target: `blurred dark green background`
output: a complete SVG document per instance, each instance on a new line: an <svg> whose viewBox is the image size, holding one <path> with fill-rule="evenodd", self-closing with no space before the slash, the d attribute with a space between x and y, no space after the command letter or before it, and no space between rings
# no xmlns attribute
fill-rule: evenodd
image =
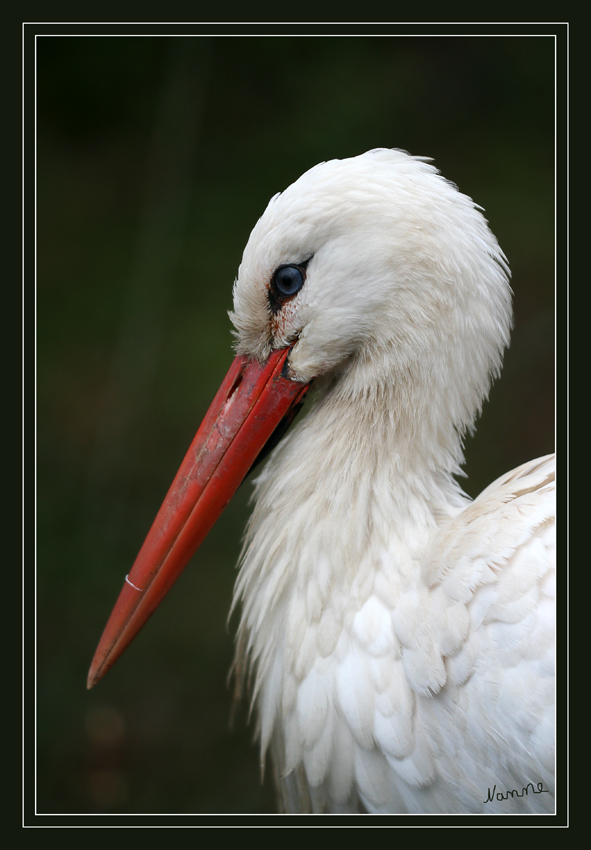
<svg viewBox="0 0 591 850"><path fill-rule="evenodd" d="M259 781L258 757L245 710L238 712L230 732L231 691L226 680L232 657L235 623L226 624L250 485L246 483L187 571L136 642L97 688L87 693L84 682L91 657L124 578L186 449L232 358L229 319L232 284L248 234L270 198L317 162L386 145L433 157L440 170L482 206L512 265L516 326L504 373L467 448L467 490L474 495L502 471L554 448L554 43L551 38L507 37L483 38L289 38L41 37L37 49L38 278L37 283L38 450L37 669L37 808L40 813L166 813L274 811L272 789Z"/></svg>

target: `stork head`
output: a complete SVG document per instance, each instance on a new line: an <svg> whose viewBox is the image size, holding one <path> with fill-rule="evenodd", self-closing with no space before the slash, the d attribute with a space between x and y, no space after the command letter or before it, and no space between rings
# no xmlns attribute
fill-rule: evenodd
<svg viewBox="0 0 591 850"><path fill-rule="evenodd" d="M313 168L272 201L250 235L235 284L233 319L236 331L238 354L195 438L127 578L97 650L89 676L89 687L97 682L134 637L181 572L256 459L298 407L310 382L317 378L348 404L360 396L371 402L371 390L391 389L386 417L395 418L398 448L420 443L427 466L456 470L461 454L457 435L472 424L508 341L511 314L507 262L479 210L427 162L399 151L375 150L355 158L324 163Z"/></svg>
<svg viewBox="0 0 591 850"><path fill-rule="evenodd" d="M354 158L318 164L272 200L250 235L234 287L234 309L232 313L240 353L263 361L272 350L292 345L288 375L301 383L331 372L348 375L348 392L367 388L372 382L393 382L445 393L457 428L469 425L487 392L492 375L498 372L511 325L511 298L506 260L478 207L426 161L397 150L378 149Z"/></svg>

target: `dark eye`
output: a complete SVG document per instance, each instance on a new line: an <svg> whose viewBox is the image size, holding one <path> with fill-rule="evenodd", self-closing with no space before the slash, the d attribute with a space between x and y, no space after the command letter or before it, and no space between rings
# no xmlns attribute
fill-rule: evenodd
<svg viewBox="0 0 591 850"><path fill-rule="evenodd" d="M280 299L292 296L298 292L304 284L305 276L305 271L301 267L294 265L285 265L279 267L275 272L272 279L272 285L276 295Z"/></svg>
<svg viewBox="0 0 591 850"><path fill-rule="evenodd" d="M272 276L268 292L268 299L270 308L273 314L278 313L286 302L299 292L306 280L306 270L313 256L311 256L303 262L282 265L277 267Z"/></svg>

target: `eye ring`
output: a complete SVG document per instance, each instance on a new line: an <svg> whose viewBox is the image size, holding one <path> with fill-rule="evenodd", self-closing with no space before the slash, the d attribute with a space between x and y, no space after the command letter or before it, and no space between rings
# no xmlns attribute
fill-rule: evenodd
<svg viewBox="0 0 591 850"><path fill-rule="evenodd" d="M278 267L274 272L271 283L275 294L279 300L293 297L303 286L305 279L305 269L301 266L293 264L286 264Z"/></svg>
<svg viewBox="0 0 591 850"><path fill-rule="evenodd" d="M294 297L301 289L305 283L307 266L312 257L301 263L282 264L275 269L271 279L268 291L268 298L270 310L274 314L279 312L285 303Z"/></svg>

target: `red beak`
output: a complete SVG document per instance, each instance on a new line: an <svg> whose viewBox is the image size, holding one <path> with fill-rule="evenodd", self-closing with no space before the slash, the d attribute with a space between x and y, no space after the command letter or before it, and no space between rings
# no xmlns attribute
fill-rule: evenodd
<svg viewBox="0 0 591 850"><path fill-rule="evenodd" d="M100 680L136 635L172 586L222 512L280 422L293 411L303 398L309 387L281 376L290 349L273 352L264 364L238 356L234 361L196 435L134 564L128 575L96 651L88 676L89 689Z"/></svg>

